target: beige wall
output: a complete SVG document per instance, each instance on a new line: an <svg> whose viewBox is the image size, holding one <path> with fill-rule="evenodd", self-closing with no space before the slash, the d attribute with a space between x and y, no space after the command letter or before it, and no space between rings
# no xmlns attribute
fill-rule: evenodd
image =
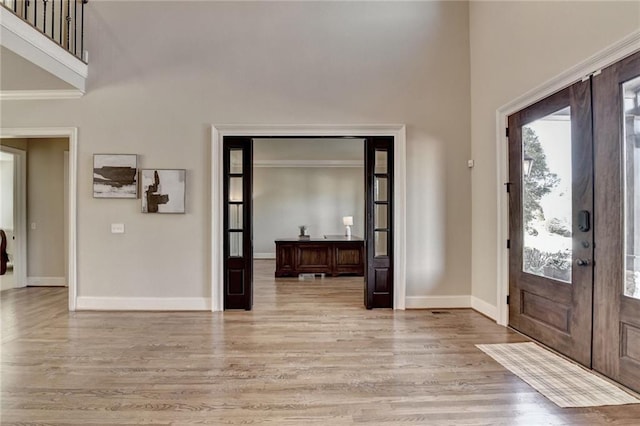
<svg viewBox="0 0 640 426"><path fill-rule="evenodd" d="M8 127L43 126L77 126L79 130L78 208L78 292L80 296L161 297L210 297L210 123L294 124L352 124L407 123L407 294L413 296L470 294L471 201L469 169L470 105L468 3L462 2L91 2L86 10L87 45L91 59L87 95L78 100L2 102L2 125ZM139 153L139 167L187 168L187 213L183 215L141 215L140 200L105 200L92 198L92 154L105 153ZM110 234L110 223L125 223L126 234Z"/></svg>
<svg viewBox="0 0 640 426"><path fill-rule="evenodd" d="M472 295L496 306L497 276L497 263L496 248L497 242L496 133L495 122L497 109L640 28L640 2L595 2L533 1L529 2L473 1L470 6L472 146L472 155L475 160L475 167L472 174L472 226L473 232L472 255Z"/></svg>
<svg viewBox="0 0 640 426"><path fill-rule="evenodd" d="M68 149L68 139L28 139L27 156L27 277L65 277L65 253L64 180L64 151ZM35 223L36 230L30 226Z"/></svg>

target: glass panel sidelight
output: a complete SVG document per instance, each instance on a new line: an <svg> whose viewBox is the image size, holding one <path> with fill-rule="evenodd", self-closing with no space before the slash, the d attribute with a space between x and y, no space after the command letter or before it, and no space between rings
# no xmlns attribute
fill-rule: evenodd
<svg viewBox="0 0 640 426"><path fill-rule="evenodd" d="M239 232L229 231L229 253L230 257L243 257L243 249L242 245L243 239L243 233Z"/></svg>
<svg viewBox="0 0 640 426"><path fill-rule="evenodd" d="M230 177L229 180L229 201L234 202L243 202L243 177Z"/></svg>
<svg viewBox="0 0 640 426"><path fill-rule="evenodd" d="M375 231L375 257L387 256L388 254L387 245L388 247L387 240L387 231Z"/></svg>
<svg viewBox="0 0 640 426"><path fill-rule="evenodd" d="M230 174L243 174L243 150L239 149L230 149Z"/></svg>
<svg viewBox="0 0 640 426"><path fill-rule="evenodd" d="M386 174L388 170L387 165L388 159L388 155L386 150L375 150L375 163L374 174Z"/></svg>
<svg viewBox="0 0 640 426"><path fill-rule="evenodd" d="M375 177L375 186L374 190L375 192L374 197L374 201L388 201L388 181L386 177Z"/></svg>
<svg viewBox="0 0 640 426"><path fill-rule="evenodd" d="M387 213L388 208L387 204L379 204L375 206L375 212L374 227L377 229L384 229L388 228L388 224Z"/></svg>
<svg viewBox="0 0 640 426"><path fill-rule="evenodd" d="M624 187L623 191L625 211L624 218L624 296L640 299L640 76L623 84L623 135L624 139L623 148Z"/></svg>
<svg viewBox="0 0 640 426"><path fill-rule="evenodd" d="M243 204L229 204L229 229L243 229Z"/></svg>
<svg viewBox="0 0 640 426"><path fill-rule="evenodd" d="M523 272L571 283L572 273L572 151L570 106L521 127L522 129L522 177L523 231Z"/></svg>

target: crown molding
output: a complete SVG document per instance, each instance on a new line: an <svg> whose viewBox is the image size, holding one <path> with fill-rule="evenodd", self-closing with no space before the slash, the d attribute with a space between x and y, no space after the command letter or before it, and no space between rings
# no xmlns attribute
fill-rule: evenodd
<svg viewBox="0 0 640 426"><path fill-rule="evenodd" d="M79 90L10 90L8 91L0 91L0 100L49 100L72 99L80 99L85 94Z"/></svg>
<svg viewBox="0 0 640 426"><path fill-rule="evenodd" d="M253 160L253 167L258 168L364 168L364 160Z"/></svg>

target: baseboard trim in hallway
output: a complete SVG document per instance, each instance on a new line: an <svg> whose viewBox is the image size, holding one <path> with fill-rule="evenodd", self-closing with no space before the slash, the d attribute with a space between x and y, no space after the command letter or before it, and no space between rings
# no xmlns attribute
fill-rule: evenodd
<svg viewBox="0 0 640 426"><path fill-rule="evenodd" d="M111 297L77 297L77 310L125 310L148 311L211 311L211 299L194 297L192 298L133 298Z"/></svg>

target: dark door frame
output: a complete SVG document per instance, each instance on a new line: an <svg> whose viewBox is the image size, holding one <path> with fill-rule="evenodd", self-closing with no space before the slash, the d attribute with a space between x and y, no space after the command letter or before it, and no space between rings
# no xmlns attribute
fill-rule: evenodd
<svg viewBox="0 0 640 426"><path fill-rule="evenodd" d="M404 125L338 126L294 126L212 125L211 170L211 296L210 306L212 311L222 311L224 290L223 263L223 183L223 141L225 136L266 137L297 137L301 138L320 137L347 137L390 136L394 137L394 215L395 219L393 230L395 237L393 249L394 255L393 279L394 283L394 309L405 309L406 281L406 230L405 226L406 208L406 133Z"/></svg>

